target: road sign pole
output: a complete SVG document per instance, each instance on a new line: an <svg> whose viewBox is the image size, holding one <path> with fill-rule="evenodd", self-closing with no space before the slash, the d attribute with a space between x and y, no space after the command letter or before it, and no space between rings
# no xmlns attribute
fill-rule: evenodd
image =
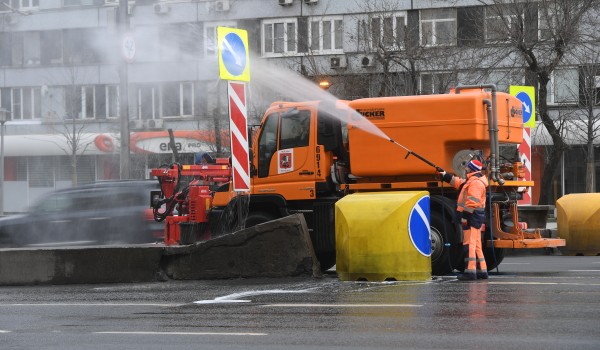
<svg viewBox="0 0 600 350"><path fill-rule="evenodd" d="M524 181L531 181L532 177L532 173L531 136L531 128L535 127L535 88L532 86L510 86L510 94L520 100L522 104L523 126L523 141L518 147L518 149L520 160L523 164L524 176ZM532 205L532 190L529 186L523 193L523 199L518 201L519 205Z"/></svg>
<svg viewBox="0 0 600 350"><path fill-rule="evenodd" d="M242 82L238 82L228 81L228 99L230 119L231 156L233 176L233 190L239 192L250 191L249 156L247 126L247 117L246 84Z"/></svg>
<svg viewBox="0 0 600 350"><path fill-rule="evenodd" d="M250 190L250 173L247 119L247 105L246 82L250 81L248 40L247 31L235 28L217 27L219 70L220 79L228 80L228 101L230 121L230 130L233 191L246 192Z"/></svg>

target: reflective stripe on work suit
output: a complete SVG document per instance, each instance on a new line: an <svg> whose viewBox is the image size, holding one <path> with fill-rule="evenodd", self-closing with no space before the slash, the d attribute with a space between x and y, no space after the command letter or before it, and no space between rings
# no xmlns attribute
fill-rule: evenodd
<svg viewBox="0 0 600 350"><path fill-rule="evenodd" d="M482 250L481 233L481 226L484 220L485 215L484 211L485 205L486 188L488 184L487 178L479 172L467 174L467 180L453 176L450 183L453 187L461 190L457 202L457 210L460 214L462 219L466 219L467 223L462 225L463 231L463 248L465 255L465 273L487 272L487 267Z"/></svg>
<svg viewBox="0 0 600 350"><path fill-rule="evenodd" d="M464 211L471 213L478 208L485 208L486 190L488 183L487 178L479 172L467 174L467 180L454 176L452 177L450 184L456 189L461 191L457 201L457 211L461 212ZM481 177L477 176L478 173Z"/></svg>

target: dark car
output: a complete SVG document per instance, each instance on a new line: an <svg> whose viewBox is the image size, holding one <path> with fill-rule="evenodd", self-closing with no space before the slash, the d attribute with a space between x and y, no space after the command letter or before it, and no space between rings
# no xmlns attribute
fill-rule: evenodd
<svg viewBox="0 0 600 350"><path fill-rule="evenodd" d="M0 246L32 246L69 245L93 245L150 243L162 240L164 224L154 221L150 204L150 191L160 189L157 181L131 180L133 181L104 181L57 191L49 194L37 202L28 213L0 218Z"/></svg>

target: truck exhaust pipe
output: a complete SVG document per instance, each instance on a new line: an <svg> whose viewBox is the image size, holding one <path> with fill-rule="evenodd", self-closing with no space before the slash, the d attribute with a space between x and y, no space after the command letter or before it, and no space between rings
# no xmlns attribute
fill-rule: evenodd
<svg viewBox="0 0 600 350"><path fill-rule="evenodd" d="M490 142L490 157L491 161L490 178L503 186L504 181L499 174L499 153L498 130L497 113L496 104L497 106L496 97L497 88L495 84L482 84L480 85L473 85L457 86L455 89L456 94L460 94L460 90L469 89L484 89L486 88L491 90L491 94L492 100L486 99L483 100L484 105L486 105L486 110L488 117L488 127Z"/></svg>

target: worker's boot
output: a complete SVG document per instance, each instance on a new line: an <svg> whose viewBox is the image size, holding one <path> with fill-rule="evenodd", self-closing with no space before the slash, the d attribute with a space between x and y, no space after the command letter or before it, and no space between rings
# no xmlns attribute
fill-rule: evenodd
<svg viewBox="0 0 600 350"><path fill-rule="evenodd" d="M488 279L488 275L487 271L478 271L476 274L476 278L479 279Z"/></svg>
<svg viewBox="0 0 600 350"><path fill-rule="evenodd" d="M461 281L473 281L477 279L477 277L475 273L473 272L466 272L456 278Z"/></svg>

